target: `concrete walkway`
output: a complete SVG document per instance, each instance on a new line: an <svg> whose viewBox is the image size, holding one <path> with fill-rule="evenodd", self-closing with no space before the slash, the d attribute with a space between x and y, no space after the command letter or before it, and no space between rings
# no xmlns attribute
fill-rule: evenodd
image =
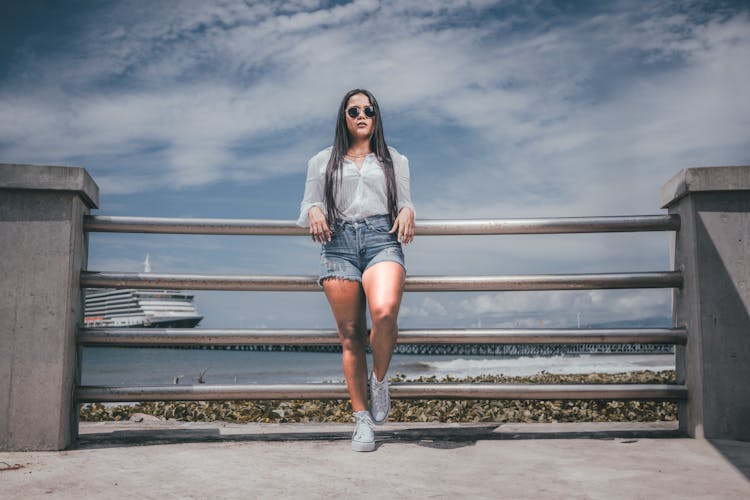
<svg viewBox="0 0 750 500"><path fill-rule="evenodd" d="M81 423L79 449L57 452L0 453L0 498L328 498L332 497L391 498L567 498L750 499L750 443L733 441L713 442L677 437L673 424L507 424L503 425L389 424L377 429L378 447L374 453L352 453L348 446L352 425L326 424L248 424L145 422Z"/></svg>

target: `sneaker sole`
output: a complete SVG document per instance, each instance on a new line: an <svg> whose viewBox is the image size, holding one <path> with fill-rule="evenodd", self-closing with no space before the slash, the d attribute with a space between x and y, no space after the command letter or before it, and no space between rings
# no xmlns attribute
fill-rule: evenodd
<svg viewBox="0 0 750 500"><path fill-rule="evenodd" d="M352 451L359 452L370 452L375 450L375 442L355 442L353 441L351 445Z"/></svg>
<svg viewBox="0 0 750 500"><path fill-rule="evenodd" d="M372 420L374 424L379 426L384 424L387 423L390 413L391 407L390 409L390 404L389 407L388 411L383 419L379 421L375 420L374 416L372 419Z"/></svg>
<svg viewBox="0 0 750 500"><path fill-rule="evenodd" d="M372 411L372 395L371 380L368 376L368 382L367 387L368 393L368 397L370 401L369 409L371 414L373 423L378 426L385 424L388 420L390 413L391 409L390 398L389 399L388 411L387 411L386 415L383 419L379 421L374 419L374 414Z"/></svg>

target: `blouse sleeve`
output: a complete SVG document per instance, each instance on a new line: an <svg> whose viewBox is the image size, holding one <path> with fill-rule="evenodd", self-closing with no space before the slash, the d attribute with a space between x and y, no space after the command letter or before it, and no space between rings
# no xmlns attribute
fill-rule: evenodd
<svg viewBox="0 0 750 500"><path fill-rule="evenodd" d="M410 173L408 160L406 156L399 154L397 160L394 165L394 169L397 187L397 211L400 212L405 207L409 207L416 214L414 206L411 200L410 189Z"/></svg>
<svg viewBox="0 0 750 500"><path fill-rule="evenodd" d="M316 206L323 209L324 178L320 173L320 166L315 156L308 161L308 167L304 194L303 199L300 205L300 214L296 224L302 227L309 227L309 211L312 207Z"/></svg>

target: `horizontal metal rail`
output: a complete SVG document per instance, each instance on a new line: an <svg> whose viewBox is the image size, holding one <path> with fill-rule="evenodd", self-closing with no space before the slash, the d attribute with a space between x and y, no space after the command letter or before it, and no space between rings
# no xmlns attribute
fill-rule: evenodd
<svg viewBox="0 0 750 500"><path fill-rule="evenodd" d="M406 276L405 291L506 291L653 288L680 288L684 279L679 271L660 272L579 274L541 275L459 276ZM116 288L253 291L320 291L316 276L223 275L129 273L82 271L80 285L85 288Z"/></svg>
<svg viewBox="0 0 750 500"><path fill-rule="evenodd" d="M469 235L586 233L609 232L676 231L680 228L680 217L675 214L662 215L610 216L553 218L507 219L427 220L416 220L415 231L416 235ZM84 230L91 232L186 234L243 235L307 235L309 230L296 226L295 221L283 220L180 218L110 216L85 216L84 221Z"/></svg>
<svg viewBox="0 0 750 500"><path fill-rule="evenodd" d="M391 397L395 399L452 399L571 400L587 399L602 400L679 400L688 397L685 385L656 384L464 384L395 383L390 386ZM76 395L80 403L100 402L113 402L207 400L230 400L349 399L345 384L295 384L273 385L201 385L186 386L177 385L132 387L92 386L80 386Z"/></svg>
<svg viewBox="0 0 750 500"><path fill-rule="evenodd" d="M680 400L688 397L685 385L641 384L441 384L397 383L390 386L393 399L523 399L556 400L599 399L608 400ZM683 278L679 271L661 272L588 274L488 276L408 276L405 285L406 291L490 291L565 290L682 287ZM685 329L608 329L586 330L562 329L490 329L410 330L400 331L398 343L453 344L536 344L615 343L643 343L686 344ZM455 220L418 220L415 229L416 235L477 235L589 233L657 231L677 231L680 227L679 215L660 215L564 218ZM78 402L285 399L348 399L349 395L344 384L210 385L200 384L191 386L81 386L77 388ZM339 344L335 332L327 330L187 329L120 329L82 328L76 341L81 345L245 345L278 344L316 345ZM83 271L81 275L81 288L112 288L271 291L319 291L315 276L271 276L128 273ZM205 219L85 216L83 230L91 232L239 235L307 235L308 231L295 225L294 221L275 220Z"/></svg>
<svg viewBox="0 0 750 500"><path fill-rule="evenodd" d="M168 329L146 328L139 329L125 328L83 328L78 332L77 341L79 345L94 346L217 346L250 345L338 345L340 341L335 331L331 330L297 329ZM686 329L633 328L629 329L400 329L397 344L563 344L596 343L605 344L638 343L686 345L687 338Z"/></svg>

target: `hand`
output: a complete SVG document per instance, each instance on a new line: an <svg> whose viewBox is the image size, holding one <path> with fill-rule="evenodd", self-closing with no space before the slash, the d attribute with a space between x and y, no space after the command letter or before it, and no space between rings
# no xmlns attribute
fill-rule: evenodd
<svg viewBox="0 0 750 500"><path fill-rule="evenodd" d="M324 243L331 240L331 233L324 214L322 210L317 206L312 206L309 211L308 214L310 225L309 232L314 242Z"/></svg>
<svg viewBox="0 0 750 500"><path fill-rule="evenodd" d="M414 213L412 209L408 207L403 207L399 213L389 233L393 233L398 230L398 241L405 245L413 241L414 233Z"/></svg>

